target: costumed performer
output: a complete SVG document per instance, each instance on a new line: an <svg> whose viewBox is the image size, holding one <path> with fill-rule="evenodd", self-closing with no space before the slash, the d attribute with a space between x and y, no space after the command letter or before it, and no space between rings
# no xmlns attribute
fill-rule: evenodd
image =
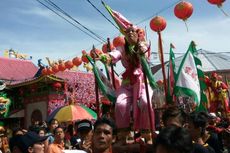
<svg viewBox="0 0 230 153"><path fill-rule="evenodd" d="M210 93L210 112L214 112L216 113L221 109L223 110L225 115L228 115L226 114L230 113L229 104L228 96L227 94L228 90L228 86L223 82L220 80L218 80L218 74L216 73L212 73L209 81L206 81L207 86L208 85Z"/></svg>
<svg viewBox="0 0 230 153"><path fill-rule="evenodd" d="M122 82L120 87L116 91L117 99L115 105L115 118L116 124L118 128L118 135L125 137L127 133L124 131L132 129L142 131L146 136L146 131L150 134L150 122L149 118L148 105L146 93L146 89L144 81L144 75L141 64L140 57L143 56L147 57L148 55L149 46L146 42L144 38L145 34L143 29L136 28L132 24L124 30L125 38L125 43L123 46L119 46L115 49L110 52L106 59L107 63L109 61L115 63L120 60L126 71L122 75ZM150 86L148 84L149 96L151 100L153 92ZM155 110L151 109L152 121L154 128L154 111Z"/></svg>

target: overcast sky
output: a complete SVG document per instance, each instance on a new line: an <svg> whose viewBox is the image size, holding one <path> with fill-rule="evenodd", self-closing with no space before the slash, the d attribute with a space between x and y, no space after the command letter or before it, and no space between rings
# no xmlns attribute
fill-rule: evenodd
<svg viewBox="0 0 230 153"><path fill-rule="evenodd" d="M36 65L38 59L42 59L43 62L46 63L45 57L49 57L54 60L62 58L66 60L74 58L76 56L81 56L82 49L89 51L94 43L96 47L101 49L102 44L98 41L90 37L49 10L35 0L1 0L0 7L0 54L2 55L4 50L11 48L19 52L33 56L33 61ZM163 16L167 22L167 28L162 32L164 52L169 53L169 44L172 43L176 46L175 52L186 52L189 44L193 39L196 42L198 50L200 48L210 51L217 52L230 52L230 18L225 16L216 6L209 4L207 0L189 0L193 4L194 10L193 15L188 19L187 24L190 31L187 32L184 22L176 18L173 12L176 0L104 0L113 9L121 13L128 19L135 24L141 22L138 26L147 29L148 38L152 43L152 52L157 51L157 34L150 30L149 23L152 17L158 15ZM110 23L95 9L91 6L87 0L53 0L53 2L86 27L92 31L105 39L108 37L112 39L119 34L118 30ZM90 0L96 7L111 20L112 20L108 13L102 5L100 0ZM226 1L221 8L230 14L230 2ZM159 62L152 56L152 63ZM44 0L39 1L44 2Z"/></svg>

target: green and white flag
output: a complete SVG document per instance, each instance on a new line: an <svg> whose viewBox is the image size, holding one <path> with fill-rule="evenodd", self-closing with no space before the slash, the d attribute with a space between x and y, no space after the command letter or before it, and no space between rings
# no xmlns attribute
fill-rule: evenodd
<svg viewBox="0 0 230 153"><path fill-rule="evenodd" d="M199 80L197 67L193 53L193 47L194 43L192 42L189 47L189 48L184 57L181 63L176 77L175 89L175 94L178 95L183 95L183 94L193 98L193 99L198 107L199 107L201 99L201 91L200 84Z"/></svg>

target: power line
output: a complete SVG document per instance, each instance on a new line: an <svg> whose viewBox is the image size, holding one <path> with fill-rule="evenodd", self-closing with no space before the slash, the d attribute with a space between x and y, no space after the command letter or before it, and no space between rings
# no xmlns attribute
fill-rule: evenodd
<svg viewBox="0 0 230 153"><path fill-rule="evenodd" d="M70 15L58 6L53 2L50 0L45 0L45 1L59 11L68 17L81 26L92 34L96 36L96 37L100 39L104 42L106 42L106 40L102 37L97 34L85 26L75 19Z"/></svg>
<svg viewBox="0 0 230 153"><path fill-rule="evenodd" d="M92 5L91 6L97 10L106 20L112 24L115 28L119 30L119 28L109 19L94 5L90 0L87 0L88 3Z"/></svg>
<svg viewBox="0 0 230 153"><path fill-rule="evenodd" d="M182 0L177 0L177 1L172 3L168 6L164 8L161 9L152 15L136 23L136 25L140 24L146 21L159 14L167 10Z"/></svg>
<svg viewBox="0 0 230 153"><path fill-rule="evenodd" d="M104 41L103 39L103 42L100 38L96 38L96 36L94 34L92 35L83 30L75 24L70 21L65 17L53 9L44 3L40 1L42 0L35 0L45 7L57 15L61 18L68 22L68 23L72 25L87 35L97 41L101 43L105 42Z"/></svg>

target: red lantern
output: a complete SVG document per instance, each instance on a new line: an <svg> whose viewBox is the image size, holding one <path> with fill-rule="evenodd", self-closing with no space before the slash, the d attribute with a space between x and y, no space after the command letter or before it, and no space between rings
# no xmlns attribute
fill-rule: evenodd
<svg viewBox="0 0 230 153"><path fill-rule="evenodd" d="M58 67L60 71L64 71L66 68L64 63L60 63L58 66Z"/></svg>
<svg viewBox="0 0 230 153"><path fill-rule="evenodd" d="M218 9L219 7L220 9L225 16L229 16L222 8L222 4L226 1L224 0L208 0L208 2L214 5L217 5Z"/></svg>
<svg viewBox="0 0 230 153"><path fill-rule="evenodd" d="M150 22L150 27L153 31L158 32L159 32L163 31L166 27L166 21L163 17L159 16L157 16L153 18Z"/></svg>
<svg viewBox="0 0 230 153"><path fill-rule="evenodd" d="M102 49L103 53L107 53L107 43L105 44L103 44ZM110 51L116 48L114 46L113 44L110 44Z"/></svg>
<svg viewBox="0 0 230 153"><path fill-rule="evenodd" d="M75 57L72 61L73 64L77 66L80 66L82 62L82 59L79 57Z"/></svg>
<svg viewBox="0 0 230 153"><path fill-rule="evenodd" d="M49 67L47 70L47 75L50 75L54 73L52 70L52 67Z"/></svg>
<svg viewBox="0 0 230 153"><path fill-rule="evenodd" d="M225 2L225 0L209 0L207 1L211 4L216 5L219 7L221 7L223 2Z"/></svg>
<svg viewBox="0 0 230 153"><path fill-rule="evenodd" d="M125 45L125 41L124 37L120 36L117 37L116 36L113 40L113 43L114 47L123 46Z"/></svg>
<svg viewBox="0 0 230 153"><path fill-rule="evenodd" d="M97 55L100 55L103 53L101 50L97 49L97 48L93 49L90 51L90 55L92 58L96 58L97 57ZM94 53L94 51L96 52ZM96 54L96 55L95 55Z"/></svg>
<svg viewBox="0 0 230 153"><path fill-rule="evenodd" d="M81 58L83 62L88 63L89 63L89 61L87 57L86 56L86 55L90 55L84 50L82 52L82 57Z"/></svg>
<svg viewBox="0 0 230 153"><path fill-rule="evenodd" d="M70 69L74 66L72 62L73 61L66 61L65 64L66 68Z"/></svg>
<svg viewBox="0 0 230 153"><path fill-rule="evenodd" d="M43 68L41 74L43 75L47 75L47 68Z"/></svg>
<svg viewBox="0 0 230 153"><path fill-rule="evenodd" d="M56 64L52 67L52 71L55 73L59 72L59 68L57 64Z"/></svg>
<svg viewBox="0 0 230 153"><path fill-rule="evenodd" d="M52 83L54 84L52 85L54 89L58 90L59 89L63 86L62 85L60 82L54 82L56 83Z"/></svg>
<svg viewBox="0 0 230 153"><path fill-rule="evenodd" d="M174 13L176 17L185 21L188 18L192 15L193 11L193 7L191 3L184 1L182 1L176 5L174 9Z"/></svg>

